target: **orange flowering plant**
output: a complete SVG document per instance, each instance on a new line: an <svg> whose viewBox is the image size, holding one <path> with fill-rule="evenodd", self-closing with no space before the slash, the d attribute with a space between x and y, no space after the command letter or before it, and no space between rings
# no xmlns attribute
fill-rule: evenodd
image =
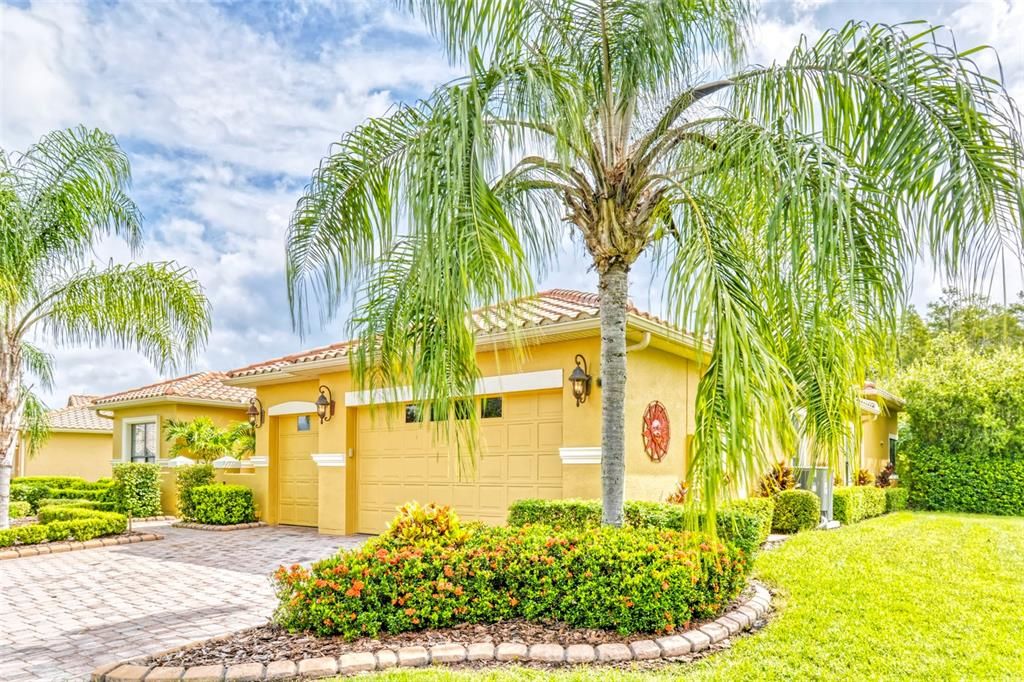
<svg viewBox="0 0 1024 682"><path fill-rule="evenodd" d="M352 638L455 625L463 622L483 623L518 618L534 621L560 621L576 627L602 628L623 632L671 632L693 620L711 617L740 593L748 567L746 553L699 534L659 529L620 529L603 527L565 530L539 525L508 527L463 526L449 509L404 507L389 531L358 549L341 552L306 569L281 567L274 575L280 602L275 618L284 628Z"/></svg>

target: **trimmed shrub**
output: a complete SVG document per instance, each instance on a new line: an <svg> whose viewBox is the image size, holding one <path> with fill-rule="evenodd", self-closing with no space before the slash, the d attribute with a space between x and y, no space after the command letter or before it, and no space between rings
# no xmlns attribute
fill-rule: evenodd
<svg viewBox="0 0 1024 682"><path fill-rule="evenodd" d="M159 465L150 463L122 463L114 465L114 484L111 490L111 497L117 511L131 517L145 517L161 515Z"/></svg>
<svg viewBox="0 0 1024 682"><path fill-rule="evenodd" d="M246 486L217 484L213 485L198 486L191 489L191 500L195 521L199 523L217 525L231 525L256 521L256 509L252 490Z"/></svg>
<svg viewBox="0 0 1024 682"><path fill-rule="evenodd" d="M56 499L87 499L95 501L111 502L110 489L113 483L112 479L100 479L91 483L77 477L40 477L23 477L13 480L11 486L11 500L29 502L33 512L43 505L43 500Z"/></svg>
<svg viewBox="0 0 1024 682"><path fill-rule="evenodd" d="M560 500L525 499L514 502L509 508L508 523L517 527L532 524L542 524L568 530L599 527L601 523L601 501L576 499ZM771 525L765 523L765 510L773 508L773 501L757 499L728 502L718 510L716 517L716 532L723 541L730 542L749 554L753 553L767 537ZM681 531L703 526L702 515L678 504L642 501L627 501L624 506L625 526L633 528L659 528Z"/></svg>
<svg viewBox="0 0 1024 682"><path fill-rule="evenodd" d="M39 501L39 507L52 506L67 506L104 511L115 511L115 504L112 502L100 502L86 499L60 498L46 498Z"/></svg>
<svg viewBox="0 0 1024 682"><path fill-rule="evenodd" d="M181 517L189 522L195 520L194 506L191 497L191 492L195 487L211 485L215 482L214 469L211 464L200 464L179 468L176 477L176 484L178 495L178 510Z"/></svg>
<svg viewBox="0 0 1024 682"><path fill-rule="evenodd" d="M34 512L38 508L40 500L44 499L50 495L52 489L40 483L13 481L10 487L10 500L17 502L24 502L30 505L30 510Z"/></svg>
<svg viewBox="0 0 1024 682"><path fill-rule="evenodd" d="M278 569L274 576L279 600L275 620L290 631L304 630L323 635L339 635L347 639L470 623L487 623L519 618L535 622L562 622L572 627L611 629L621 633L670 632L693 621L713 617L742 590L748 563L740 552L700 534L666 530L596 527L566 530L536 524L517 527L460 526L447 510L442 516L451 523L446 533L438 534L436 522L422 532L423 542L408 543L410 520L398 522L405 530L400 537L389 532L357 549L343 551L306 569L297 565ZM401 516L416 514L414 504L403 509Z"/></svg>
<svg viewBox="0 0 1024 682"><path fill-rule="evenodd" d="M60 489L74 487L89 487L90 484L84 479L80 477L56 476L28 476L16 478L14 482L21 484L39 485L55 489ZM109 479L100 479L105 480L109 481Z"/></svg>
<svg viewBox="0 0 1024 682"><path fill-rule="evenodd" d="M50 489L50 497L53 499L87 500L97 502L109 502L112 498L112 486L108 486L103 488L76 488Z"/></svg>
<svg viewBox="0 0 1024 682"><path fill-rule="evenodd" d="M775 507L773 515L772 530L777 533L793 533L818 527L821 516L821 504L820 499L814 492L807 490L794 489L781 491L774 496Z"/></svg>
<svg viewBox="0 0 1024 682"><path fill-rule="evenodd" d="M28 502L22 501L9 501L9 518L14 519L22 518L30 516L32 512L31 506Z"/></svg>
<svg viewBox="0 0 1024 682"><path fill-rule="evenodd" d="M904 487L889 487L884 489L885 495L885 510L887 513L906 509L908 505L909 493L909 489Z"/></svg>
<svg viewBox="0 0 1024 682"><path fill-rule="evenodd" d="M0 547L35 544L47 541L60 541L72 539L79 541L84 541L103 536L124 533L127 527L127 518L121 514L63 506L50 506L39 509L39 523L7 529L0 532Z"/></svg>
<svg viewBox="0 0 1024 682"><path fill-rule="evenodd" d="M737 510L754 515L759 520L758 535L758 546L767 539L772 530L775 503L774 498L764 497L755 497L728 502L723 508L723 511L729 512ZM721 520L718 525L721 526Z"/></svg>
<svg viewBox="0 0 1024 682"><path fill-rule="evenodd" d="M864 519L882 515L886 512L886 489L865 485L835 488L833 495L833 518L845 525L856 523Z"/></svg>

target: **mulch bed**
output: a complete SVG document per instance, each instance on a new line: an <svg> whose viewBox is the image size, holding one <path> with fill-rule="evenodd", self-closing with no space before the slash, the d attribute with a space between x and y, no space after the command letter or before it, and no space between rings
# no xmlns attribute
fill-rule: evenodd
<svg viewBox="0 0 1024 682"><path fill-rule="evenodd" d="M252 628L178 649L147 659L146 664L158 666L194 666L220 664L227 665L252 662L268 663L278 660L326 657L336 657L348 653L452 643L468 644L476 642L518 642L527 644L556 643L564 645L579 644L628 643L643 638L642 634L621 635L613 631L574 628L561 623L539 623L514 620L490 624L463 624L449 628L389 634L383 633L377 637L346 641L339 637L322 637L305 633L292 634L272 624ZM750 598L754 590L748 588L726 611ZM727 640L706 651L711 651L729 646ZM691 624L691 628L698 628L707 621ZM706 652L700 652L690 658L702 657Z"/></svg>

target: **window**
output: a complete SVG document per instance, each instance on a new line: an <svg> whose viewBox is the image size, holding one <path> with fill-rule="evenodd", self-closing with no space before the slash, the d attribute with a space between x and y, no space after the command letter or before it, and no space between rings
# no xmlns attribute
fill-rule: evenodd
<svg viewBox="0 0 1024 682"><path fill-rule="evenodd" d="M889 440L888 442L889 446L888 451L889 459L889 463L895 467L896 461L896 454L897 438L893 436L889 436Z"/></svg>
<svg viewBox="0 0 1024 682"><path fill-rule="evenodd" d="M310 431L311 427L311 421L309 415L301 415L297 417L297 432L306 432Z"/></svg>
<svg viewBox="0 0 1024 682"><path fill-rule="evenodd" d="M405 407L405 423L419 423L423 421L423 413L420 405L416 404L407 404Z"/></svg>
<svg viewBox="0 0 1024 682"><path fill-rule="evenodd" d="M481 416L485 419L502 417L502 409L503 405L501 397L487 397L482 400Z"/></svg>
<svg viewBox="0 0 1024 682"><path fill-rule="evenodd" d="M156 422L150 422L129 424L130 462L152 463L156 461L157 453Z"/></svg>

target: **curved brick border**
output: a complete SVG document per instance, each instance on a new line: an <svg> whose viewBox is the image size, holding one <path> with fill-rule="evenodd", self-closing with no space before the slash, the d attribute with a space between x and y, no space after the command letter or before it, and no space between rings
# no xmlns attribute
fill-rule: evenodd
<svg viewBox="0 0 1024 682"><path fill-rule="evenodd" d="M268 524L264 522L256 522L228 525L203 524L199 523L183 522L173 523L171 527L207 531L230 531L239 530L262 527L266 527Z"/></svg>
<svg viewBox="0 0 1024 682"><path fill-rule="evenodd" d="M169 521L173 521L177 520L177 517L170 515L165 515L161 516L139 517L133 517L131 522L146 522Z"/></svg>
<svg viewBox="0 0 1024 682"><path fill-rule="evenodd" d="M670 659L701 651L739 632L750 629L757 620L771 611L771 596L763 586L753 583L754 596L714 621L684 633L653 639L642 639L628 643L608 643L595 646L580 644L565 646L549 643L528 645L510 642L501 643L441 644L429 647L417 646L344 654L338 657L275 661L266 665L257 662L229 665L211 665L187 667L155 667L127 662L115 662L95 669L90 677L93 682L131 682L164 680L225 681L287 680L345 675L401 667L422 667L432 664L453 664L483 661L527 661L551 664L609 663L636 660Z"/></svg>
<svg viewBox="0 0 1024 682"><path fill-rule="evenodd" d="M137 533L130 535L121 535L113 537L98 538L82 542L76 541L52 542L9 548L0 552L0 560L14 559L18 558L82 550L152 541L163 539L163 536L152 533Z"/></svg>

